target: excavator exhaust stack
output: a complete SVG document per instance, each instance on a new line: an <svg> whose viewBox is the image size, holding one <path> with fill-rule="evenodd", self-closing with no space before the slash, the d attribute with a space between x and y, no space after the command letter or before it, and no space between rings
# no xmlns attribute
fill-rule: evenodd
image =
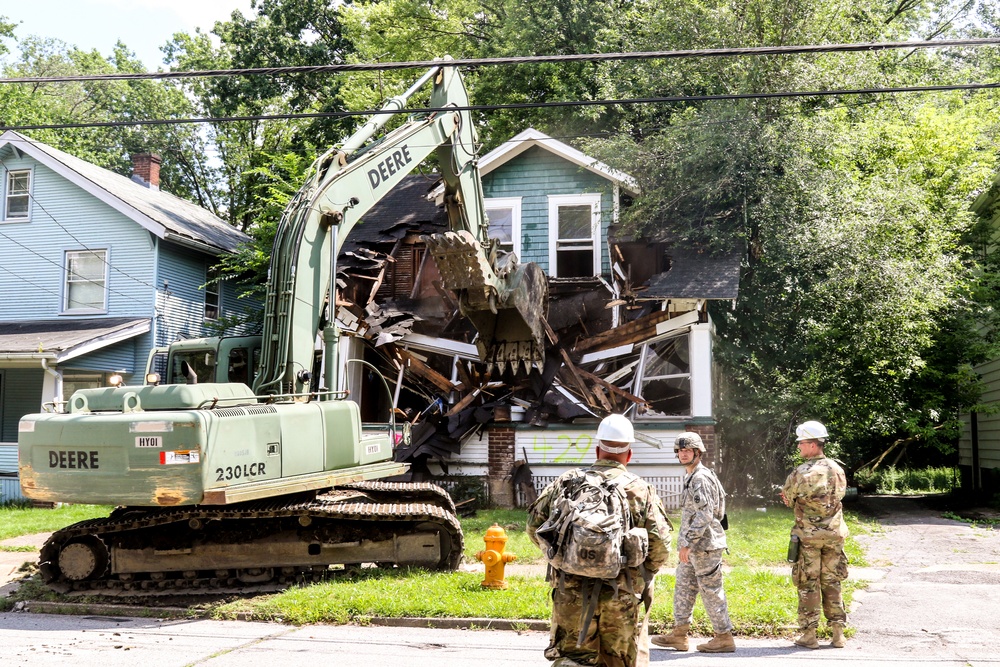
<svg viewBox="0 0 1000 667"><path fill-rule="evenodd" d="M545 339L544 322L547 315L548 285L545 274L536 263L518 264L512 254L497 263L495 271L474 235L465 230L422 236L442 275L444 286L458 294L461 313L470 320L479 334L476 343L481 359L491 371L494 366L503 374L509 369L515 374L522 370L527 374L533 368L541 369L544 364Z"/></svg>

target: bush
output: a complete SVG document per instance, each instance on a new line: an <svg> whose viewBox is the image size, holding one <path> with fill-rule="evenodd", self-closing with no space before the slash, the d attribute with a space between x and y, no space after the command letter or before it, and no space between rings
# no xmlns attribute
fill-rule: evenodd
<svg viewBox="0 0 1000 667"><path fill-rule="evenodd" d="M898 469L892 466L874 471L866 469L855 472L854 478L859 488L867 492L883 494L940 493L952 492L960 487L960 478L955 468L947 467L929 467L921 469Z"/></svg>

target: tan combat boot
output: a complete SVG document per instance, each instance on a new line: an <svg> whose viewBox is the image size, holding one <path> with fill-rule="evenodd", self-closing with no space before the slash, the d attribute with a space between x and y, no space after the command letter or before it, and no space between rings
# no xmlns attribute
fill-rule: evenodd
<svg viewBox="0 0 1000 667"><path fill-rule="evenodd" d="M659 647L672 648L681 651L689 651L689 644L687 636L690 626L687 624L675 626L671 632L667 634L654 636L650 638L651 643Z"/></svg>
<svg viewBox="0 0 1000 667"><path fill-rule="evenodd" d="M735 644L731 632L716 634L708 643L701 644L696 647L699 652L714 653L726 653L735 651Z"/></svg>
<svg viewBox="0 0 1000 667"><path fill-rule="evenodd" d="M840 624L832 624L830 627L832 633L831 646L837 648L842 648L846 646L846 639L844 633L844 626Z"/></svg>
<svg viewBox="0 0 1000 667"><path fill-rule="evenodd" d="M811 649L819 648L819 644L817 640L815 629L808 629L803 631L801 635L794 640L795 645Z"/></svg>

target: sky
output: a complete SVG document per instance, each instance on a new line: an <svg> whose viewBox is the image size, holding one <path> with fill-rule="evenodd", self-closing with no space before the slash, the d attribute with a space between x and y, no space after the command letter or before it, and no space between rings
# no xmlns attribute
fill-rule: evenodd
<svg viewBox="0 0 1000 667"><path fill-rule="evenodd" d="M216 21L228 19L235 9L249 16L251 0L30 0L26 2L0 0L0 16L4 16L8 22L19 23L14 34L21 39L29 35L56 38L85 50L97 49L104 56L110 55L115 43L120 40L152 71L162 67L162 54L159 49L177 32L193 32L197 27L208 33Z"/></svg>

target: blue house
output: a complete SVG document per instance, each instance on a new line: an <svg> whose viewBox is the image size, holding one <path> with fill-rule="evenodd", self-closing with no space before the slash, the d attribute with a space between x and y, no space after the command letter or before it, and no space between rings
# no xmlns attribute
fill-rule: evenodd
<svg viewBox="0 0 1000 667"><path fill-rule="evenodd" d="M225 282L206 287L219 256L233 251L248 237L205 209L159 189L159 156L133 155L134 175L129 179L9 130L0 135L0 355L0 475L10 467L10 450L16 448L18 422L24 414L40 411L48 404L66 400L76 389L106 385L111 374L122 375L127 383L140 383L150 349L181 338L212 335L211 323L244 312L245 300L237 301L237 286Z"/></svg>

